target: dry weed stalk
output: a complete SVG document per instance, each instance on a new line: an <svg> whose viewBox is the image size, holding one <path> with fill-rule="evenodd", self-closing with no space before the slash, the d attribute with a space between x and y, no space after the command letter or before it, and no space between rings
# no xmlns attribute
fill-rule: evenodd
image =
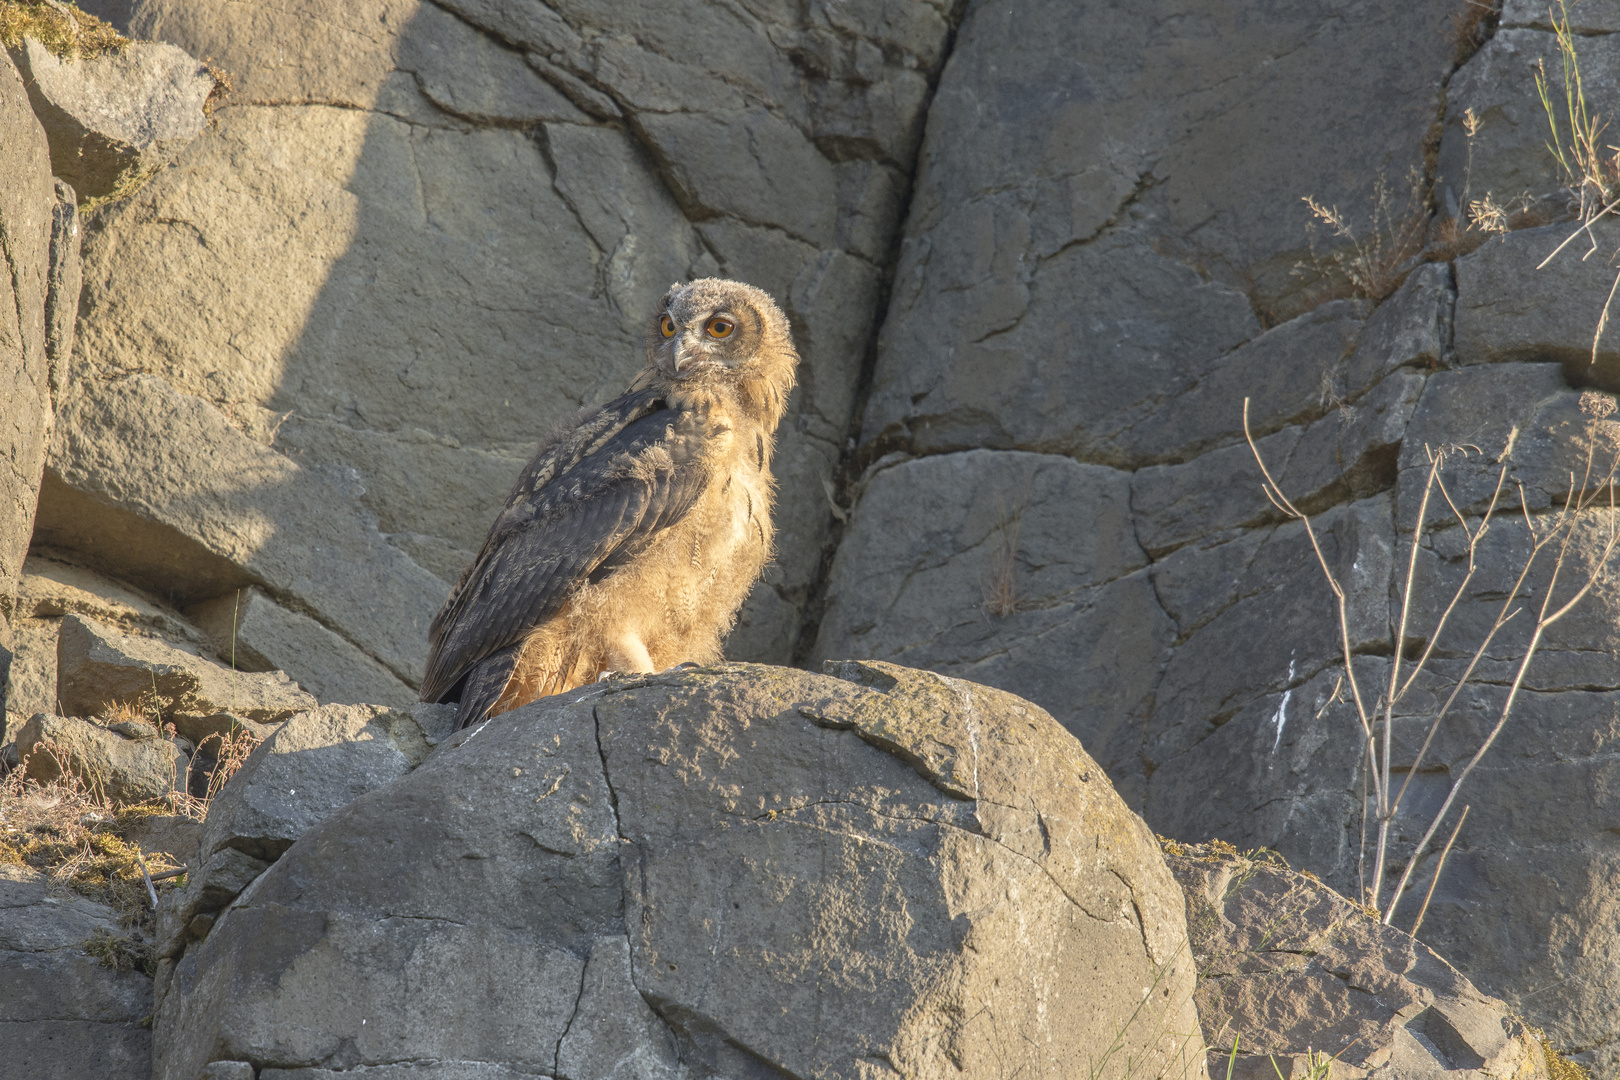
<svg viewBox="0 0 1620 1080"><path fill-rule="evenodd" d="M1599 143L1607 124L1600 114L1591 112L1587 102L1578 57L1565 0L1557 0L1557 13L1548 7L1560 58L1563 109L1557 108L1543 61L1536 64L1535 84L1552 134L1547 146L1578 199L1580 218L1586 225L1614 209L1616 196L1620 191L1620 150Z"/></svg>
<svg viewBox="0 0 1620 1080"><path fill-rule="evenodd" d="M1249 426L1249 401L1245 398L1243 420L1246 440L1263 476L1263 490L1280 512L1302 523L1322 573L1335 598L1343 674L1361 727L1367 768L1363 778L1371 782L1376 835L1371 886L1367 885L1365 816L1358 869L1364 899L1389 925L1415 868L1455 802L1458 792L1505 727L1521 690L1528 668L1548 629L1571 612L1604 577L1620 537L1620 520L1615 511L1614 481L1619 457L1595 488L1592 483L1592 447L1588 444L1584 474L1579 480L1571 472L1566 500L1549 524L1539 527L1531 517L1521 487L1519 503L1532 546L1487 632L1472 653L1463 672L1431 720L1428 731L1399 788L1392 793L1395 710L1425 670L1448 624L1477 572L1479 547L1489 530L1508 476L1506 462L1500 468L1490 500L1479 523L1471 527L1446 487L1441 471L1447 459L1479 452L1477 448L1451 446L1427 451L1429 469L1412 534L1386 688L1370 705L1356 674L1350 634L1347 593L1330 566L1310 519L1284 495L1255 444ZM1495 723L1452 783L1444 802L1414 848L1385 906L1381 905L1383 880L1390 856L1390 829L1414 777L1420 769L1439 728L1502 628L1526 609L1518 605L1534 566L1550 551L1554 562L1530 633ZM1418 552L1428 523L1431 499L1438 492L1467 540L1467 569L1427 638L1427 644L1403 677L1403 663L1415 591ZM1609 497L1607 539L1572 596L1555 607L1553 602L1582 513L1594 507L1605 490Z"/></svg>
<svg viewBox="0 0 1620 1080"><path fill-rule="evenodd" d="M1023 515L1027 509L1034 478L1031 473L1016 510L1009 513L1002 497L997 497L998 519L993 531L995 535L995 545L992 551L989 577L981 585L983 607L991 615L1002 619L1024 608L1017 584L1018 545Z"/></svg>
<svg viewBox="0 0 1620 1080"><path fill-rule="evenodd" d="M1314 228L1307 236L1314 266L1296 266L1296 271L1335 272L1343 276L1357 295L1380 301L1390 295L1402 282L1411 262L1424 250L1427 218L1423 205L1424 180L1415 169L1409 174L1409 188L1405 205L1397 210L1387 180L1381 174L1375 184L1371 227L1364 236L1357 236L1346 216L1336 206L1327 206L1312 196L1302 197L1315 221L1322 223L1341 246L1325 256L1317 250Z"/></svg>
<svg viewBox="0 0 1620 1080"><path fill-rule="evenodd" d="M215 768L210 775L204 801L204 812L232 776L238 772L249 756L262 740L244 728L227 734L211 736L203 740L204 744L211 739L218 739L218 749Z"/></svg>

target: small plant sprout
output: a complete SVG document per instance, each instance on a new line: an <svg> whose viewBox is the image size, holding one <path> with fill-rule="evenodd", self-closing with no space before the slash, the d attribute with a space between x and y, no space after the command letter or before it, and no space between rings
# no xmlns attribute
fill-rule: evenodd
<svg viewBox="0 0 1620 1080"><path fill-rule="evenodd" d="M1472 525L1447 488L1444 475L1448 462L1481 453L1473 446L1426 448L1428 466L1400 588L1400 605L1390 645L1388 681L1376 697L1370 696L1355 668L1346 590L1331 567L1310 518L1286 498L1250 434L1247 398L1243 418L1246 440L1262 475L1265 494L1283 515L1301 522L1319 567L1335 599L1342 679L1360 726L1365 767L1362 780L1371 787L1365 806L1359 864L1363 901L1389 925L1414 872L1471 774L1509 722L1531 663L1550 628L1574 610L1609 573L1611 559L1620 540L1620 517L1615 511L1614 481L1619 459L1602 475L1594 474L1591 443L1587 447L1584 475L1570 474L1563 505L1539 521L1531 517L1521 487L1518 501L1531 545L1513 580L1490 584L1504 598L1452 688L1429 719L1427 733L1397 789L1393 756L1397 710L1428 666L1479 569L1480 546L1491 530L1508 480L1508 465L1502 463L1484 511ZM1441 725L1475 675L1492 642L1512 620L1528 614L1532 621L1526 642L1512 653L1513 672L1494 722L1453 780L1439 809L1411 851L1393 889L1385 896L1384 879L1393 860L1391 828ZM1408 662L1405 643L1423 639L1412 624L1418 573L1418 553L1431 529L1430 510L1441 501L1466 541L1466 570L1436 618L1420 653ZM1589 561L1572 587L1563 580L1569 575L1577 529L1606 493L1609 506ZM1538 603L1528 600L1531 571L1550 559L1550 569ZM1369 823L1373 830L1373 865L1369 880L1366 863ZM1462 823L1460 818L1445 849L1448 854ZM1419 924L1429 903L1425 896Z"/></svg>
<svg viewBox="0 0 1620 1080"><path fill-rule="evenodd" d="M1546 145L1577 198L1581 220L1585 226L1617 208L1616 194L1620 194L1620 150L1600 142L1608 123L1589 108L1565 0L1556 0L1557 12L1549 8L1549 17L1555 33L1561 70L1561 103L1556 101L1544 63L1537 61L1535 83L1550 128L1550 138Z"/></svg>

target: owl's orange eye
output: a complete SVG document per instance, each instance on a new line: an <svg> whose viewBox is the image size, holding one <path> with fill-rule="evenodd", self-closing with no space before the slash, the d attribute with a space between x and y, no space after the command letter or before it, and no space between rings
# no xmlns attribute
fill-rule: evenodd
<svg viewBox="0 0 1620 1080"><path fill-rule="evenodd" d="M662 335L666 339L674 336L676 332L676 326L672 318L667 314L660 317L659 328Z"/></svg>
<svg viewBox="0 0 1620 1080"><path fill-rule="evenodd" d="M715 338L724 338L730 335L735 329L735 323L725 318L716 317L709 321L706 328L709 335Z"/></svg>

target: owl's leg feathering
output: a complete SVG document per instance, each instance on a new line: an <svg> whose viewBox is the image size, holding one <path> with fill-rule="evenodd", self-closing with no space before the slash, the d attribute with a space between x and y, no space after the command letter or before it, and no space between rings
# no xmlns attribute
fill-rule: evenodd
<svg viewBox="0 0 1620 1080"><path fill-rule="evenodd" d="M651 673L657 671L649 652L639 633L631 630L625 630L609 642L605 658L608 670L623 673Z"/></svg>

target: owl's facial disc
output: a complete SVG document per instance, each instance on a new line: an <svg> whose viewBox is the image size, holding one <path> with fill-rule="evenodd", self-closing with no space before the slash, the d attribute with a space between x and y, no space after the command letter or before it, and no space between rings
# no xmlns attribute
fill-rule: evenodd
<svg viewBox="0 0 1620 1080"><path fill-rule="evenodd" d="M656 331L661 342L660 363L671 377L684 380L709 372L737 366L746 350L740 349L744 319L741 314L725 308L706 311L680 311L678 303L659 316Z"/></svg>

